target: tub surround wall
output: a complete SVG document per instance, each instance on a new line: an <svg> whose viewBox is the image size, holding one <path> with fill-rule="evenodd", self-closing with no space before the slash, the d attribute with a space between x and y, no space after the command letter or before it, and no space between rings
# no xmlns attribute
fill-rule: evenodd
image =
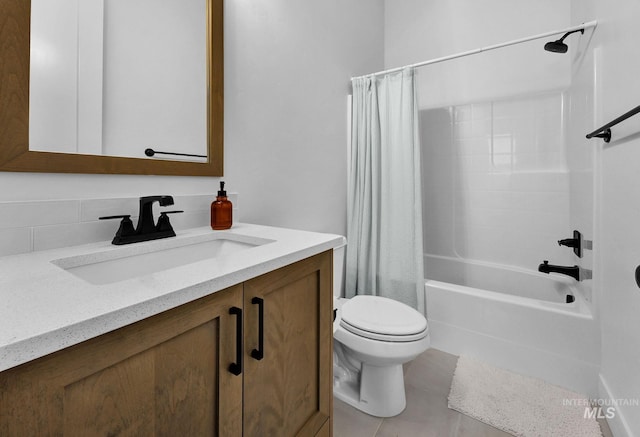
<svg viewBox="0 0 640 437"><path fill-rule="evenodd" d="M558 265L571 261L569 250L558 247L556 241L571 235L569 216L569 177L565 154L565 89L570 85L571 57L552 54L543 50L544 40L537 40L498 50L425 67L418 70L419 102L421 106L421 139L423 146L423 178L425 237L425 252L432 255L453 256L516 266L535 270L544 258ZM492 0L488 3L409 0L385 3L385 67L389 68L461 52L570 26L570 0L515 3L502 0Z"/></svg>
<svg viewBox="0 0 640 437"><path fill-rule="evenodd" d="M591 240L596 249L601 241L594 231L594 211L595 201L594 178L594 154L597 148L594 141L587 140L584 135L594 130L597 123L595 116L596 112L594 91L597 74L595 60L599 55L599 48L594 43L600 30L600 23L595 30L585 32L586 38L576 39L573 45L575 49L572 58L571 86L566 93L566 156L569 173L570 198L569 209L570 228L580 230L584 240ZM592 302L592 310L598 324L599 308L598 296L594 294L594 285L598 280L600 273L594 266L594 250L583 250L581 259L571 251L567 252L570 257L569 265L577 264L586 269L592 270L594 279L577 283L576 287L580 293ZM599 330L589 338L599 350L601 338ZM572 23L585 21L575 17L574 3L572 5ZM589 15L593 18L600 20L598 15ZM596 363L601 364L599 355Z"/></svg>
<svg viewBox="0 0 640 437"><path fill-rule="evenodd" d="M118 198L61 200L14 202L0 202L0 256L3 256L111 240L119 226L119 220L99 221L98 217L102 216L131 214L135 225L139 211L139 197L123 197ZM185 210L182 214L171 215L171 223L176 231L196 227L207 226L210 222L210 204L215 199L215 195L205 194L203 195L182 195L174 196L174 205L161 209L154 205L154 213L156 220L160 210ZM238 193L230 193L229 198L234 205L233 216L234 222L239 222ZM153 194L167 194L154 192Z"/></svg>
<svg viewBox="0 0 640 437"><path fill-rule="evenodd" d="M421 140L423 145L424 245L428 254L479 260L534 270L544 258L558 264L570 263L572 251L557 245L556 240L571 236L569 217L570 186L564 150L564 95L560 92L547 92L528 96L421 111Z"/></svg>

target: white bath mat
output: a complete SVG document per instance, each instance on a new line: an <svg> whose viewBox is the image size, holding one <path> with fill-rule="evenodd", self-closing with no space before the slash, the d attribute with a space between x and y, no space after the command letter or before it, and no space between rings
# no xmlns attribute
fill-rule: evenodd
<svg viewBox="0 0 640 437"><path fill-rule="evenodd" d="M593 417L584 418L588 405L587 397L550 384L538 379L519 375L487 364L467 356L461 356L457 363L448 400L450 408L519 437L530 437L534 436L547 437L601 437L600 426Z"/></svg>

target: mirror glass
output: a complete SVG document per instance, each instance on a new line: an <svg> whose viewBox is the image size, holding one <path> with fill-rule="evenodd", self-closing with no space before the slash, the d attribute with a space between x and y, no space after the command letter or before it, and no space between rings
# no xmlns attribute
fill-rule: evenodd
<svg viewBox="0 0 640 437"><path fill-rule="evenodd" d="M31 0L31 22L29 108L29 151L138 158L153 160L163 159L207 162L208 141L207 0ZM201 155L197 157L157 154L149 158L144 151L150 148L160 152Z"/></svg>

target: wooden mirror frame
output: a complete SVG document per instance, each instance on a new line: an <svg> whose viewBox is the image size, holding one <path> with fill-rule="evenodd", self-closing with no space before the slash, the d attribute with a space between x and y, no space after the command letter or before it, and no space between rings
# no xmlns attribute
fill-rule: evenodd
<svg viewBox="0 0 640 437"><path fill-rule="evenodd" d="M202 163L61 153L29 151L29 88L30 66L30 22L31 0L0 0L0 171L21 172L167 175L202 176L223 176L223 113L224 109L223 86L223 0L207 0L207 53L208 147L208 162Z"/></svg>

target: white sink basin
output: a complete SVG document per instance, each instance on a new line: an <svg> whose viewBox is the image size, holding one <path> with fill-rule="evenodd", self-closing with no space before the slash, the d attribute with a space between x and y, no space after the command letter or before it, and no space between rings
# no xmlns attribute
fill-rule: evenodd
<svg viewBox="0 0 640 437"><path fill-rule="evenodd" d="M260 238L231 234L221 236L221 234L209 234L190 238L160 240L144 243L135 243L131 245L108 249L104 251L55 260L51 262L77 277L95 285L103 285L143 276L206 260L212 260L256 247L274 241Z"/></svg>

